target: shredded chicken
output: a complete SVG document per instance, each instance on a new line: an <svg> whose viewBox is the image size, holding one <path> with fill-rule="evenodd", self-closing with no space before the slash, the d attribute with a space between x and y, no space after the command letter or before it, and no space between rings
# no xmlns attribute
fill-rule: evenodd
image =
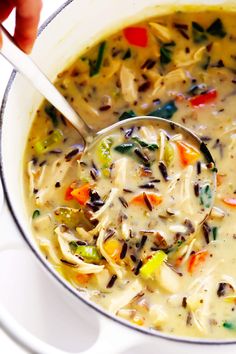
<svg viewBox="0 0 236 354"><path fill-rule="evenodd" d="M70 249L69 243L73 241L77 241L78 240L75 236L68 232L62 232L61 227L56 227L55 232L58 238L58 240L62 254L66 261L70 262L78 267L78 272L84 274L91 274L100 272L104 269L104 265L96 265L87 263L83 261L78 257L75 255L73 255Z"/></svg>
<svg viewBox="0 0 236 354"><path fill-rule="evenodd" d="M126 101L127 102L133 104L137 99L138 95L136 86L135 81L135 76L133 72L128 67L123 64L121 68L120 75L121 87L123 96Z"/></svg>

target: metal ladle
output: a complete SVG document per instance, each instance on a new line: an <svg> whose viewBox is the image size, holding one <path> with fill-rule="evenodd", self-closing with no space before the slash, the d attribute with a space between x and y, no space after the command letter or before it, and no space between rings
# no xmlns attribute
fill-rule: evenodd
<svg viewBox="0 0 236 354"><path fill-rule="evenodd" d="M173 130L173 126L181 133L194 141L196 145L204 156L207 162L214 163L213 159L210 152L207 147L199 137L190 130L180 124L157 117L147 116L137 117L118 122L102 130L97 132L84 121L72 107L64 97L50 81L34 62L32 59L16 46L12 37L2 25L1 27L3 38L3 45L0 52L14 67L19 72L30 81L33 86L71 123L80 134L84 141L84 152L91 148L99 140L109 135L118 128L134 126L151 123L157 124L159 128ZM212 173L213 183L214 189L213 194L215 191L216 179L215 173ZM204 220L208 216L205 215Z"/></svg>

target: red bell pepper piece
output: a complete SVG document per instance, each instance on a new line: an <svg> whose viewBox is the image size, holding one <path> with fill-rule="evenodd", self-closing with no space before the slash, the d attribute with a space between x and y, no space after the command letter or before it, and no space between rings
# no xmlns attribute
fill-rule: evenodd
<svg viewBox="0 0 236 354"><path fill-rule="evenodd" d="M217 91L214 89L211 90L205 93L194 97L189 99L190 102L193 107L197 107L210 103L216 99L218 95Z"/></svg>
<svg viewBox="0 0 236 354"><path fill-rule="evenodd" d="M147 47L148 41L148 36L147 29L143 27L128 27L124 29L124 35L129 44L136 46L143 47Z"/></svg>
<svg viewBox="0 0 236 354"><path fill-rule="evenodd" d="M73 199L73 195L72 197L71 193L73 190L74 189L69 186L66 190L65 195L65 200L68 201L72 200Z"/></svg>

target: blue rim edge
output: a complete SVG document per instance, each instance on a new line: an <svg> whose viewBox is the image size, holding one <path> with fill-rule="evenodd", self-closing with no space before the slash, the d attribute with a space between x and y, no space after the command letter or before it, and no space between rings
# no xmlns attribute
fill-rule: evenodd
<svg viewBox="0 0 236 354"><path fill-rule="evenodd" d="M4 93L0 111L0 176L2 183L4 195L8 208L15 223L23 239L39 261L46 269L58 282L62 286L82 302L95 310L100 314L111 320L115 321L116 323L121 324L128 328L149 336L159 337L160 338L167 341L172 341L180 343L204 345L212 346L215 345L229 345L236 344L236 340L229 340L225 341L221 340L215 340L181 337L177 337L146 328L137 327L107 312L94 303L85 299L74 289L54 270L51 267L45 259L39 253L40 251L33 247L26 236L20 223L15 215L13 206L12 206L5 182L2 155L2 137L3 119L8 97L17 74L16 70L13 70L11 74ZM57 9L39 28L38 35L39 37L42 31L68 6L75 0L67 0L64 4Z"/></svg>

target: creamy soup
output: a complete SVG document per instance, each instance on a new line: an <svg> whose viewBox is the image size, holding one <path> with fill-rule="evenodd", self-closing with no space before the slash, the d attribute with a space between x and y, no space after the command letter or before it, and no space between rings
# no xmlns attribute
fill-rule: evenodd
<svg viewBox="0 0 236 354"><path fill-rule="evenodd" d="M197 134L211 151L214 161L204 148L186 136L173 124L166 123L166 127L150 124L143 124L121 128L97 143L89 152L83 155L78 133L48 102L44 102L37 113L29 135L24 162L25 194L33 232L39 247L58 272L78 290L110 312L134 324L177 335L211 338L230 338L236 336L236 234L235 230L236 206L236 118L235 111L236 89L236 18L234 14L213 12L186 14L178 12L167 17L150 20L127 28L106 38L79 56L73 65L58 75L56 85L68 100L88 123L99 129L115 122L139 115L152 115L183 124ZM214 200L214 175L217 179L216 195Z"/></svg>

